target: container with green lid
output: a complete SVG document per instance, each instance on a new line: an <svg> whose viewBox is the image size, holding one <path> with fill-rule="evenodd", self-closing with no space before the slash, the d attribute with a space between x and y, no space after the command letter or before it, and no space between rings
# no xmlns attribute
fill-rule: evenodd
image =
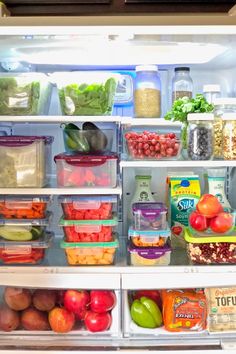
<svg viewBox="0 0 236 354"><path fill-rule="evenodd" d="M187 243L187 250L190 261L194 264L236 264L236 227L233 233L229 235L219 235L201 236L197 236L192 234L189 228L185 228L185 240Z"/></svg>
<svg viewBox="0 0 236 354"><path fill-rule="evenodd" d="M115 236L110 242L78 242L80 243L75 242L71 243L64 240L61 240L60 247L64 249L67 259L68 264L73 265L110 265L114 263L115 254L117 249L119 245L118 241Z"/></svg>
<svg viewBox="0 0 236 354"><path fill-rule="evenodd" d="M112 219L104 220L66 220L62 217L59 224L63 227L65 238L67 242L110 242L112 239L112 234L115 230L118 223L117 218L114 214Z"/></svg>

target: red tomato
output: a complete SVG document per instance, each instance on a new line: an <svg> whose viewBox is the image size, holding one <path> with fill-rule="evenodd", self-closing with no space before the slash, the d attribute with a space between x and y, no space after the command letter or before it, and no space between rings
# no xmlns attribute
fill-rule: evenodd
<svg viewBox="0 0 236 354"><path fill-rule="evenodd" d="M208 227L207 218L199 213L198 211L194 211L190 214L189 219L189 225L194 229L198 231L205 231Z"/></svg>
<svg viewBox="0 0 236 354"><path fill-rule="evenodd" d="M233 216L229 213L225 212L221 212L215 217L210 220L210 227L213 232L218 233L225 233L230 230L233 226L234 224L234 220Z"/></svg>
<svg viewBox="0 0 236 354"><path fill-rule="evenodd" d="M211 218L216 216L221 212L223 211L223 207L222 206L216 197L210 194L204 194L202 196L197 204L196 208L198 212L208 218Z"/></svg>

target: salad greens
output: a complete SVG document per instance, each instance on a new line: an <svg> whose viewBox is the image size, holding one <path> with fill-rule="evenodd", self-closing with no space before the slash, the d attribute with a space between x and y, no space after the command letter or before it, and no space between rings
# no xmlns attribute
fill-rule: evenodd
<svg viewBox="0 0 236 354"><path fill-rule="evenodd" d="M94 83L88 85L84 83L79 85L77 84L71 84L64 87L59 90L59 96L61 105L62 113L68 115L103 115L110 114L112 110L113 103L113 99L115 94L116 88L116 82L114 78L110 78L103 84L98 84Z"/></svg>
<svg viewBox="0 0 236 354"><path fill-rule="evenodd" d="M214 107L211 103L210 105L202 94L196 94L196 98L183 97L178 99L174 101L171 109L164 117L164 119L174 121L179 121L183 123L183 126L181 136L182 141L183 145L183 149L187 147L187 124L188 126L187 117L188 113L199 113L212 112L214 108Z"/></svg>
<svg viewBox="0 0 236 354"><path fill-rule="evenodd" d="M0 78L0 115L33 115L38 114L38 107L40 92L40 83L37 81L32 81L31 83L22 85L20 83L20 79L18 83L16 78L9 77L7 78Z"/></svg>

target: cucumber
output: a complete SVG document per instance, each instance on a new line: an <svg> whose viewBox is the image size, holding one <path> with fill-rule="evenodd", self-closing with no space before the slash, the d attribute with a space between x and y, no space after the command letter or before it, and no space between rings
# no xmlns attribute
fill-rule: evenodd
<svg viewBox="0 0 236 354"><path fill-rule="evenodd" d="M31 230L32 238L35 240L39 238L43 235L43 230L41 226L33 226Z"/></svg>
<svg viewBox="0 0 236 354"><path fill-rule="evenodd" d="M84 152L86 153L90 151L90 147L88 142L84 134L75 124L71 123L67 124L65 124L64 132L65 136L65 143L70 150L75 151Z"/></svg>
<svg viewBox="0 0 236 354"><path fill-rule="evenodd" d="M31 232L28 228L13 226L6 226L6 225L0 227L0 236L5 239L11 241L29 241L33 239Z"/></svg>

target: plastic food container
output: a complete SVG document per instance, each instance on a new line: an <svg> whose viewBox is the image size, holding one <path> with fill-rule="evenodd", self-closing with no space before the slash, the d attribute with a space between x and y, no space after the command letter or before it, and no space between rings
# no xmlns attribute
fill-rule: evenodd
<svg viewBox="0 0 236 354"><path fill-rule="evenodd" d="M128 248L128 250L130 257L130 261L131 265L136 266L152 266L169 265L170 261L171 252L171 248L167 245L163 247L149 247L143 248L137 247L131 244L130 244Z"/></svg>
<svg viewBox="0 0 236 354"><path fill-rule="evenodd" d="M63 217L60 221L60 226L63 226L65 237L66 242L110 242L112 239L112 233L114 232L114 228L117 226L118 222L116 216L112 219L108 220L64 220Z"/></svg>
<svg viewBox="0 0 236 354"><path fill-rule="evenodd" d="M52 85L47 79L46 75L37 73L0 73L0 90L1 94L0 99L0 115L47 115L48 113L51 96L52 89Z"/></svg>
<svg viewBox="0 0 236 354"><path fill-rule="evenodd" d="M170 131L164 134L156 131L144 131L136 130L132 129L125 132L124 137L125 145L127 154L130 159L139 160L145 160L149 159L156 160L161 160L178 159L181 152L181 141L177 137L175 133Z"/></svg>
<svg viewBox="0 0 236 354"><path fill-rule="evenodd" d="M98 219L106 220L112 218L112 214L113 206L117 201L117 196L60 196L58 199L62 206L64 214L64 219L73 220L100 220Z"/></svg>
<svg viewBox="0 0 236 354"><path fill-rule="evenodd" d="M45 229L49 224L50 213L47 213L47 217L44 219L31 219L33 220L27 219L0 219L0 238L10 241L30 241L44 238Z"/></svg>
<svg viewBox="0 0 236 354"><path fill-rule="evenodd" d="M7 196L0 196L0 217L8 219L42 219L46 217L46 210L48 205L51 200L49 196L18 196L11 195Z"/></svg>
<svg viewBox="0 0 236 354"><path fill-rule="evenodd" d="M4 188L27 187L43 187L47 184L50 173L51 163L50 159L51 155L51 145L53 141L53 137L47 136L0 136L0 187Z"/></svg>
<svg viewBox="0 0 236 354"><path fill-rule="evenodd" d="M166 229L167 225L166 214L167 216L167 207L162 203L154 203L148 202L146 203L135 203L132 205L132 209L134 218L134 228L137 230L162 230Z"/></svg>
<svg viewBox="0 0 236 354"><path fill-rule="evenodd" d="M64 72L54 74L55 80L57 84L59 97L61 106L62 114L67 115L75 115L79 116L88 115L94 115L98 116L107 115L111 115L113 107L114 99L117 85L120 75L107 72L97 72L95 71L91 72L88 71L84 72Z"/></svg>
<svg viewBox="0 0 236 354"><path fill-rule="evenodd" d="M53 238L53 233L47 232L44 236L40 241L23 242L5 241L0 241L0 262L3 264L26 264L33 265L41 263L45 259L47 249L51 246Z"/></svg>
<svg viewBox="0 0 236 354"><path fill-rule="evenodd" d="M67 259L68 264L73 265L113 265L116 252L118 245L118 240L114 239L113 241L109 242L84 243L69 243L61 240L60 247L64 249Z"/></svg>
<svg viewBox="0 0 236 354"><path fill-rule="evenodd" d="M171 232L169 228L165 230L154 230L156 231L150 230L144 230L146 231L138 230L133 229L135 228L130 227L128 233L128 235L132 242L134 246L139 247L162 247L166 244L169 239L171 235Z"/></svg>
<svg viewBox="0 0 236 354"><path fill-rule="evenodd" d="M185 238L187 245L188 256L192 264L236 264L236 228L234 234L235 235L213 236L193 236L188 228L185 229Z"/></svg>
<svg viewBox="0 0 236 354"><path fill-rule="evenodd" d="M59 187L78 187L103 188L108 187L112 188L116 187L117 181L117 163L118 159L117 155L113 153L102 155L88 155L70 154L63 153L53 157L56 163L57 169L57 182Z"/></svg>

